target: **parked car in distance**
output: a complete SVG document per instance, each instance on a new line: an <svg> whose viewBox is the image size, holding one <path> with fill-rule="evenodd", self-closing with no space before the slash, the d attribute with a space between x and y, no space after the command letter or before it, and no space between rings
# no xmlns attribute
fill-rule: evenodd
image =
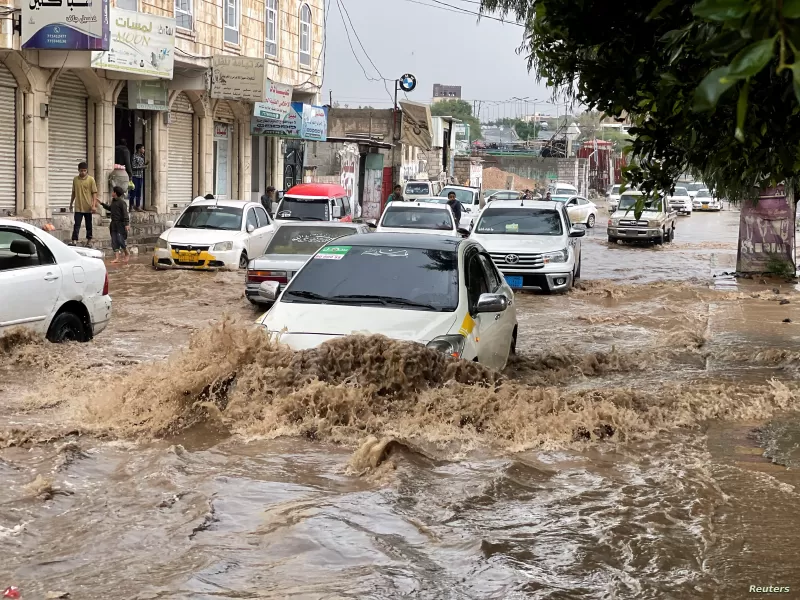
<svg viewBox="0 0 800 600"><path fill-rule="evenodd" d="M681 215L691 216L693 208L692 200L688 192L685 187L678 186L674 188L674 192L670 195L668 201L671 208Z"/></svg>
<svg viewBox="0 0 800 600"><path fill-rule="evenodd" d="M279 224L263 255L251 260L247 267L245 282L245 296L252 303L258 305L272 305L259 294L260 284L265 281L274 281L284 285L288 283L310 257L314 255L319 248L337 238L358 233L370 233L370 229L366 224L323 222L310 222L288 222Z"/></svg>
<svg viewBox="0 0 800 600"><path fill-rule="evenodd" d="M575 196L579 194L578 188L571 184L560 182L556 182L549 185L547 190L550 191L551 195L557 195L561 196L566 195L571 196Z"/></svg>
<svg viewBox="0 0 800 600"><path fill-rule="evenodd" d="M620 184L615 184L610 187L606 195L608 199L609 207L609 213L613 213L618 207L620 198L622 185Z"/></svg>
<svg viewBox="0 0 800 600"><path fill-rule="evenodd" d="M469 235L469 230L460 230L452 212L446 202L393 202L387 205L378 223L376 233L398 232L408 233L435 234L453 236Z"/></svg>
<svg viewBox="0 0 800 600"><path fill-rule="evenodd" d="M696 194L693 201L693 210L698 211L722 211L722 204L720 200L714 197L708 189L701 189Z"/></svg>
<svg viewBox="0 0 800 600"><path fill-rule="evenodd" d="M497 200L509 200L520 199L524 193L522 192L514 190L490 190L484 194L485 204Z"/></svg>
<svg viewBox="0 0 800 600"><path fill-rule="evenodd" d="M644 205L644 211L637 221L634 212L634 208L642 193L637 191L626 191L621 197L618 209L610 217L608 223L608 242L613 243L623 240L629 241L636 240L652 242L659 244L670 242L674 239L676 220L676 213L670 206L665 198L652 198L647 200Z"/></svg>
<svg viewBox="0 0 800 600"><path fill-rule="evenodd" d="M105 329L111 318L112 302L109 293L108 276L101 251L87 248L70 247L43 230L22 222L0 218L0 336L19 326L45 336L52 342L76 341L87 342Z"/></svg>
<svg viewBox="0 0 800 600"><path fill-rule="evenodd" d="M403 190L403 196L405 200L416 200L422 197L437 196L442 188L441 182L428 180L413 180L405 183Z"/></svg>
<svg viewBox="0 0 800 600"><path fill-rule="evenodd" d="M352 206L348 193L343 187L337 184L306 183L293 186L284 195L274 213L276 221L351 221L359 216L357 212L357 207Z"/></svg>
<svg viewBox="0 0 800 600"><path fill-rule="evenodd" d="M706 188L705 184L697 182L691 182L683 186L693 200L699 191Z"/></svg>
<svg viewBox="0 0 800 600"><path fill-rule="evenodd" d="M280 341L297 350L315 347L328 340L350 334L381 334L394 339L414 341L452 356L502 369L516 346L517 322L513 293L481 246L473 240L440 235L388 234L372 233L344 237L322 247L300 270L285 288L278 282L268 281L261 284L261 294L275 305L258 321L266 330L279 336Z"/></svg>
<svg viewBox="0 0 800 600"><path fill-rule="evenodd" d="M203 200L195 201L188 205L175 222L167 222L167 229L162 233L157 241L151 264L157 269L197 269L202 270L246 268L250 257L262 255L274 232L275 224L260 203L232 200Z"/></svg>
<svg viewBox="0 0 800 600"><path fill-rule="evenodd" d="M579 223L583 224L590 228L594 228L597 217L597 206L587 199L580 196L554 195L551 200L564 203L566 209L572 224Z"/></svg>
<svg viewBox="0 0 800 600"><path fill-rule="evenodd" d="M581 247L580 238L585 235L585 226L578 224L572 226L564 205L560 202L533 200L498 201L487 206L482 212L470 236L484 247L512 289L539 289L547 293L568 291L580 275L581 261Z"/></svg>

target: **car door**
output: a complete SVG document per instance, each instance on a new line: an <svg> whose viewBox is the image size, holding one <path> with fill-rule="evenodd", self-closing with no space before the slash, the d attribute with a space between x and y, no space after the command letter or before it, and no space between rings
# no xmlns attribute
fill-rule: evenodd
<svg viewBox="0 0 800 600"><path fill-rule="evenodd" d="M581 238L574 238L569 236L572 226L574 222L569 214L568 210L563 211L564 226L565 224L564 234L567 240L567 245L572 247L573 249L575 260L575 264L577 265L580 259L581 247Z"/></svg>
<svg viewBox="0 0 800 600"><path fill-rule="evenodd" d="M62 285L62 273L51 252L33 233L19 228L0 225L0 307L0 334L14 326L23 325L45 335L49 320L57 305Z"/></svg>
<svg viewBox="0 0 800 600"><path fill-rule="evenodd" d="M476 308L480 295L489 291L489 287L479 253L476 248L468 251L465 257L465 268L467 291L469 306L469 314L474 324L470 333L477 348L478 362L494 368L499 368L497 345L497 338L500 327L499 321L495 317L497 313L477 313Z"/></svg>
<svg viewBox="0 0 800 600"><path fill-rule="evenodd" d="M513 291L505 283L490 257L487 253L481 253L479 257L483 268L489 289L489 293L502 294L508 299L509 305L506 311L495 313L494 318L497 327L491 343L499 369L503 367L507 361L511 346L514 328L516 323Z"/></svg>
<svg viewBox="0 0 800 600"><path fill-rule="evenodd" d="M258 221L259 228L256 231L258 239L259 256L263 254L274 234L275 226L265 210L259 206L254 207Z"/></svg>
<svg viewBox="0 0 800 600"><path fill-rule="evenodd" d="M566 210L572 223L577 223L582 222L581 217L581 208L578 202L578 196L574 196L569 199L565 205Z"/></svg>

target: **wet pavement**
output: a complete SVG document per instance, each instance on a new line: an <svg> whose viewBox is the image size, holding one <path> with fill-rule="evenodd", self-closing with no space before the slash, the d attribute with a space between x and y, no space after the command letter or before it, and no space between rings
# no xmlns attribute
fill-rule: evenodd
<svg viewBox="0 0 800 600"><path fill-rule="evenodd" d="M307 355L302 361L247 331L258 312L244 300L242 273L153 272L144 258L132 265L109 267L114 313L110 328L90 344L58 346L25 339L0 355L0 476L0 588L17 584L27 600L61 589L75 598L199 599L240 598L564 598L751 598L750 586L790 587L778 597L800 597L800 518L797 514L798 374L799 294L791 282L733 279L738 213L726 211L680 218L674 243L659 247L608 244L603 226L590 231L583 241L583 281L567 296L519 295L520 356L506 368L506 382L493 386L474 385L468 372L447 383L425 353L400 346L380 350L358 342L341 348L349 363L375 372L374 380L353 382L330 355ZM388 380L400 391L388 398L379 388Z"/></svg>

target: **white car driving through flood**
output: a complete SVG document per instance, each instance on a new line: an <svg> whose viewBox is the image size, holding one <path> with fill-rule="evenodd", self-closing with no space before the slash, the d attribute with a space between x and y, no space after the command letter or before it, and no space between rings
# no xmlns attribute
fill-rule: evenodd
<svg viewBox="0 0 800 600"><path fill-rule="evenodd" d="M453 236L468 235L468 230L461 229L458 225L450 208L446 203L447 198L438 198L445 201L418 201L392 202L387 205L377 225L376 232L381 233L391 232L432 234Z"/></svg>
<svg viewBox="0 0 800 600"><path fill-rule="evenodd" d="M86 342L105 329L111 318L111 299L106 268L100 250L78 247L69 247L48 233L34 226L17 221L0 219L0 336L13 328L21 327L45 336L52 342L75 341Z"/></svg>
<svg viewBox="0 0 800 600"><path fill-rule="evenodd" d="M531 200L498 201L488 205L483 211L470 236L484 247L512 289L539 289L547 293L568 291L580 275L581 265L581 239L586 233L584 225L572 223L562 202Z"/></svg>
<svg viewBox="0 0 800 600"><path fill-rule="evenodd" d="M262 283L260 291L267 301L275 301L274 305L258 322L282 342L297 350L315 347L330 339L351 334L381 334L394 339L414 341L452 356L502 369L516 346L517 326L516 308L513 293L483 248L473 240L441 235L387 233L376 232L340 238L322 247L303 267L285 287L274 281Z"/></svg>
<svg viewBox="0 0 800 600"><path fill-rule="evenodd" d="M262 255L274 232L275 225L261 204L234 200L212 200L198 199L187 206L176 221L167 223L168 229L163 232L157 241L152 261L153 266L157 269L191 269L202 270L246 268L250 258Z"/></svg>

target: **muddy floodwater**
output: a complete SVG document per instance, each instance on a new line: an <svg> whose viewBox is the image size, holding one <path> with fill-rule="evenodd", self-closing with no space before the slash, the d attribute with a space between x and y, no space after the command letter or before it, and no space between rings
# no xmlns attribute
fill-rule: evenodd
<svg viewBox="0 0 800 600"><path fill-rule="evenodd" d="M242 273L153 272L144 257L136 264L109 267L114 310L110 328L90 343L55 346L23 335L0 341L0 589L16 584L25 600L44 598L48 592L69 592L71 599L384 599L607 599L800 598L799 461L800 294L792 281L734 280L738 212L726 211L680 218L675 242L661 247L609 246L602 225L583 238L583 281L567 295L518 294L519 353L502 374L455 362L420 347L373 338L345 338L318 350L295 354L248 326L259 313L244 300ZM787 589L774 595L751 591L752 587Z"/></svg>

